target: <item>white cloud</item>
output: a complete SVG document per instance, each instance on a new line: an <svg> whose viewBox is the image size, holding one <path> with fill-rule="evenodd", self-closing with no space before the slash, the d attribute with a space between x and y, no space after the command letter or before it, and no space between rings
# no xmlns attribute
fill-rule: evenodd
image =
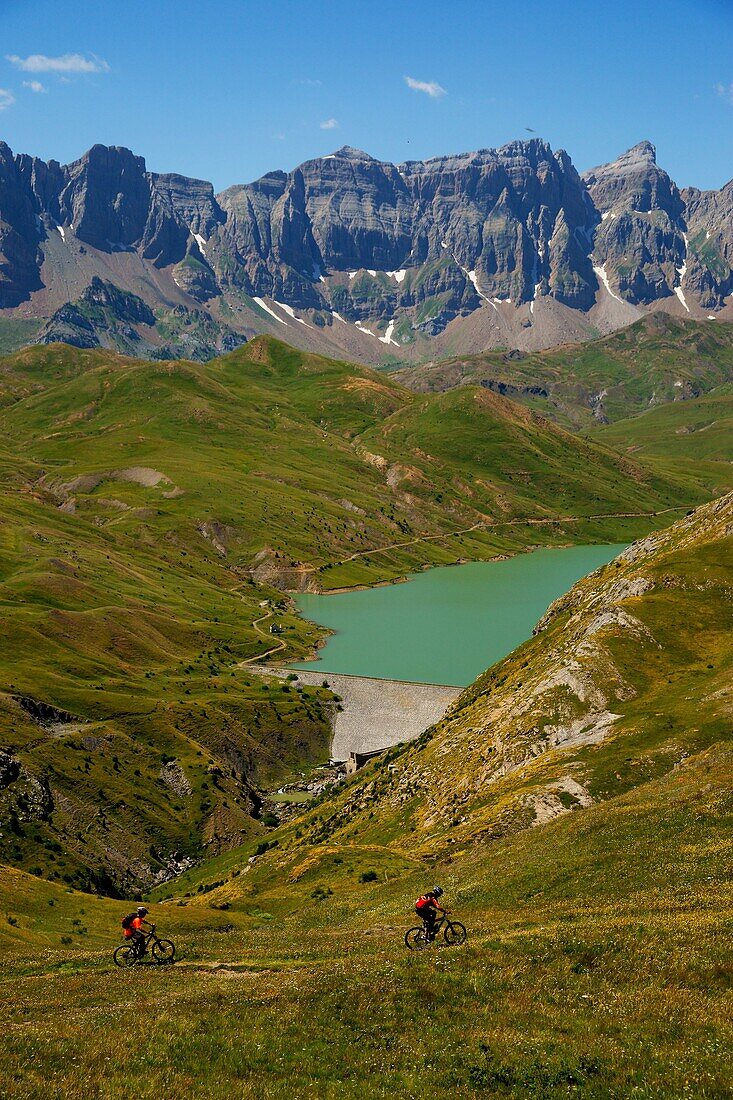
<svg viewBox="0 0 733 1100"><path fill-rule="evenodd" d="M434 81L427 82L418 80L410 76L404 76L405 82L410 89L422 92L433 98L439 98L447 94L447 90Z"/></svg>
<svg viewBox="0 0 733 1100"><path fill-rule="evenodd" d="M7 89L0 88L0 111L1 111L10 107L15 103L15 98L12 92Z"/></svg>
<svg viewBox="0 0 733 1100"><path fill-rule="evenodd" d="M48 72L83 74L109 72L110 67L107 62L93 54L89 58L77 53L69 53L52 58L42 54L34 54L24 58L17 55L6 55L6 59L22 71L35 73Z"/></svg>
<svg viewBox="0 0 733 1100"><path fill-rule="evenodd" d="M724 99L733 106L733 83L726 85L719 81L715 86L715 90L718 96Z"/></svg>
<svg viewBox="0 0 733 1100"><path fill-rule="evenodd" d="M333 130L338 128L339 124L336 118L330 118L319 123L322 130Z"/></svg>
<svg viewBox="0 0 733 1100"><path fill-rule="evenodd" d="M320 79L308 78L303 78L296 82L303 86L316 87L322 87L322 82Z"/></svg>
<svg viewBox="0 0 733 1100"><path fill-rule="evenodd" d="M47 90L41 82L36 80L32 80L30 81L23 81L23 87L27 88L34 93L45 93Z"/></svg>

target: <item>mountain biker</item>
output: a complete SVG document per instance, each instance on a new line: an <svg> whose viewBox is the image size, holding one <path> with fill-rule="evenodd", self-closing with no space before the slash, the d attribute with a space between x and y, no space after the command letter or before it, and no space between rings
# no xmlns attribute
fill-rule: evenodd
<svg viewBox="0 0 733 1100"><path fill-rule="evenodd" d="M435 925L438 912L445 914L446 910L438 903L438 899L443 895L444 891L440 886L434 886L431 890L418 898L415 903L415 911L425 924L429 942L433 940L435 935Z"/></svg>
<svg viewBox="0 0 733 1100"><path fill-rule="evenodd" d="M148 913L147 907L139 906L134 913L124 918L122 926L125 938L132 941L133 945L136 949L137 953L141 956L145 953L145 935L143 931L143 927L152 928L152 925L144 919Z"/></svg>

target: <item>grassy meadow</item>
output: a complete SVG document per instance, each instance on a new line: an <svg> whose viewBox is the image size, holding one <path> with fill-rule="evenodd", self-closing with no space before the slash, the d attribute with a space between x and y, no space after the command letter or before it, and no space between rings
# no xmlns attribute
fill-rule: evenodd
<svg viewBox="0 0 733 1100"><path fill-rule="evenodd" d="M628 327L588 343L564 345L543 351L508 355L499 350L398 369L392 376L418 391L437 392L461 385L474 385L486 380L509 385L508 395L560 423L575 429L593 428L599 423L612 423L645 414L652 407L696 397L731 381L733 374L733 325L683 320L657 310Z"/></svg>

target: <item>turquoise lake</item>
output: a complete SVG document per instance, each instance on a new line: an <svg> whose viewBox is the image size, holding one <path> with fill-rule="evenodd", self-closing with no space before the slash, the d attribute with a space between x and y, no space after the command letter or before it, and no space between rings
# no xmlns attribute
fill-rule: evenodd
<svg viewBox="0 0 733 1100"><path fill-rule="evenodd" d="M431 569L410 577L405 583L330 595L301 594L295 598L302 616L335 632L320 651L320 660L293 664L294 668L421 682L464 686L531 636L532 630L552 601L569 590L576 581L622 552L625 544L536 550L504 561L475 563Z"/></svg>

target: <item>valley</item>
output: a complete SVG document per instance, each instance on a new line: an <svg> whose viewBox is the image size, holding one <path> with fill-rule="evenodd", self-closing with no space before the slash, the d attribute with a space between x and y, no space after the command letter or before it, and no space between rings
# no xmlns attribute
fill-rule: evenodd
<svg viewBox="0 0 733 1100"><path fill-rule="evenodd" d="M209 364L157 363L60 345L26 349L2 361L0 396L3 465L1 566L4 649L1 706L5 778L0 798L9 827L0 839L2 858L76 887L125 894L165 878L190 861L270 832L261 812L262 793L328 757L334 696L323 687L265 682L247 668L262 655L288 664L312 653L321 631L300 618L288 592L364 586L398 579L423 567L511 555L531 547L631 540L705 497L705 489L572 434L501 396L480 389L417 397L383 374L301 352L264 336ZM40 703L71 716L51 734L34 715Z"/></svg>
<svg viewBox="0 0 733 1100"><path fill-rule="evenodd" d="M417 1100L733 1100L733 181L730 176L733 4L619 3L354 5L130 3L0 3L0 1100Z"/></svg>
<svg viewBox="0 0 733 1100"><path fill-rule="evenodd" d="M731 955L723 929L730 918L730 688L731 684L730 551L733 498L726 496L634 544L555 602L532 638L463 692L444 719L412 744L392 751L309 805L305 813L277 830L266 847L253 841L188 871L150 894L151 917L181 946L181 960L167 971L141 966L130 974L110 975L109 953L121 903L72 891L8 867L0 875L0 908L8 914L0 977L16 991L1 1059L10 1098L44 1093L50 1058L54 1085L70 1092L104 1071L106 1095L158 1095L163 1087L187 1087L213 1096L294 1093L305 1096L410 1095L423 1079L427 1059L435 1082L467 1096L498 1089L499 1094L682 1096L691 1078L699 1096L720 1097L729 1091ZM402 945L413 897L431 881L442 882L454 913L470 927L466 947L411 955ZM155 1028L132 1046L127 1042L131 988L138 1006L155 1013ZM47 1013L62 1002L73 1006L58 1019L52 1046L42 1036Z"/></svg>
<svg viewBox="0 0 733 1100"><path fill-rule="evenodd" d="M390 373L302 351L264 335L210 362L154 361L60 344L29 347L0 360L0 611L6 643L0 655L0 976L20 1013L4 1023L11 1098L45 1094L35 1069L15 1070L26 1050L48 1071L41 1023L55 1003L79 1002L58 1027L53 1050L66 1052L51 1078L63 1092L105 1073L105 1095L157 1095L172 1082L214 1096L280 1094L344 1096L343 1061L357 1049L354 1078L374 1096L413 1092L429 1050L444 1087L564 1096L570 1083L589 1097L630 1092L660 1097L692 1067L713 1098L725 1094L730 959L718 936L726 915L730 690L730 349L727 329L654 315L595 344L519 358L493 354ZM143 895L181 958L165 973L141 967L112 987L109 957L121 908ZM405 956L410 900L429 881L442 881L471 935L463 952ZM397 618L332 636L307 615L320 601L393 607ZM108 1068L109 1042L123 1048L129 979L157 1016L156 1047L147 1037ZM311 657L355 641L345 676ZM328 757L386 748L347 776ZM402 605L425 588L426 619ZM387 1006L366 1030L362 1012L371 1001ZM455 683L455 687L400 684L400 678ZM375 1078L382 1053L401 1050Z"/></svg>

